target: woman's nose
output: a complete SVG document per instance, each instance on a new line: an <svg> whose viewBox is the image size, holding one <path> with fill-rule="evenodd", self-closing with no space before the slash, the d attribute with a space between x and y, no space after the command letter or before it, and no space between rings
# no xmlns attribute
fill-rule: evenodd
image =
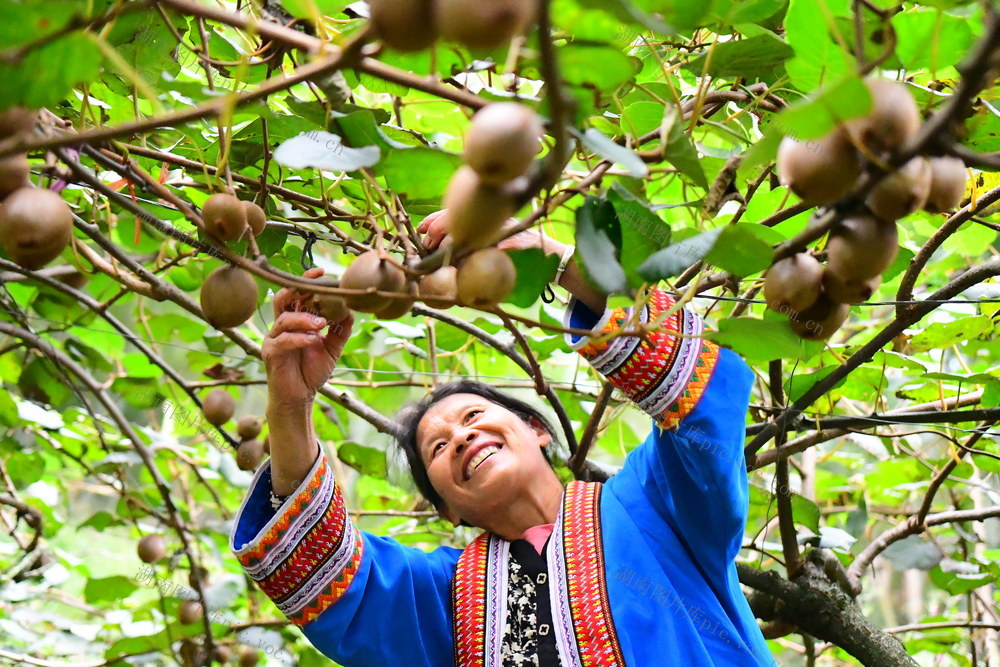
<svg viewBox="0 0 1000 667"><path fill-rule="evenodd" d="M454 449L455 453L458 454L462 452L467 445L472 443L475 438L475 433L473 430L469 430L463 437L460 435L457 443Z"/></svg>

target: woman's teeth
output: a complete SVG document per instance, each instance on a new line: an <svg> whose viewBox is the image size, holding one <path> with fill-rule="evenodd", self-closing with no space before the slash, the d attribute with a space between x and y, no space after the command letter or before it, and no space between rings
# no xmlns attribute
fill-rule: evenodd
<svg viewBox="0 0 1000 667"><path fill-rule="evenodd" d="M479 465L490 456L498 451L500 447L491 445L486 447L478 452L470 461L466 470L466 478L470 478Z"/></svg>

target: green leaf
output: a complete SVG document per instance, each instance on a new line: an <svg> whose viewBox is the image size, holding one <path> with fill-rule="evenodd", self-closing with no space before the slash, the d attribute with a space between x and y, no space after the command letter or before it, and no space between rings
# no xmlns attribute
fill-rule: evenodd
<svg viewBox="0 0 1000 667"><path fill-rule="evenodd" d="M736 276L745 277L766 269L770 265L773 253L771 245L762 239L758 233L759 226L743 223L724 227L704 260L709 263Z"/></svg>
<svg viewBox="0 0 1000 667"><path fill-rule="evenodd" d="M896 54L907 70L928 69L932 72L938 72L959 62L972 45L973 37L969 22L966 18L947 14L937 10L916 9L901 12L892 17L891 23L898 36Z"/></svg>
<svg viewBox="0 0 1000 667"><path fill-rule="evenodd" d="M668 225L655 213L649 209L648 205L623 187L618 183L614 183L607 196L615 209L621 232L621 263L631 287L639 287L644 281L638 270L651 254L664 246L669 240L671 231Z"/></svg>
<svg viewBox="0 0 1000 667"><path fill-rule="evenodd" d="M367 447L353 442L344 442L337 447L337 457L347 465L363 474L384 478L387 472L387 465L385 452L371 447Z"/></svg>
<svg viewBox="0 0 1000 667"><path fill-rule="evenodd" d="M706 332L706 337L733 350L752 363L760 363L783 358L789 359L798 358L802 353L802 341L791 331L786 322L775 320L764 320L748 317L722 319L718 323L719 330Z"/></svg>
<svg viewBox="0 0 1000 667"><path fill-rule="evenodd" d="M607 92L611 92L632 79L638 70L636 62L615 47L570 45L559 49L560 71L566 83L576 86L591 87Z"/></svg>
<svg viewBox="0 0 1000 667"><path fill-rule="evenodd" d="M710 76L723 77L767 77L780 73L786 60L793 56L794 51L787 43L772 33L765 33L741 40L717 43L696 58L684 65L684 69L700 75L706 71L706 62L708 63L707 72Z"/></svg>
<svg viewBox="0 0 1000 667"><path fill-rule="evenodd" d="M84 597L86 602L92 604L97 602L108 601L120 602L139 588L129 577L118 575L109 577L88 579L84 587Z"/></svg>
<svg viewBox="0 0 1000 667"><path fill-rule="evenodd" d="M584 204L576 212L576 255L587 275L600 290L608 294L626 292L627 280L623 269L616 256L616 246L609 238L606 229L616 225L614 207L607 201L588 196Z"/></svg>
<svg viewBox="0 0 1000 667"><path fill-rule="evenodd" d="M944 556L939 548L935 544L922 540L919 536L911 535L899 541L895 542L882 552L882 556L891 561L896 568L902 570L911 569L930 570L939 564Z"/></svg>
<svg viewBox="0 0 1000 667"><path fill-rule="evenodd" d="M587 148L607 160L623 167L628 170L630 174L636 178L645 179L648 175L648 167L636 153L630 149L620 145L596 129L590 128L584 132L580 139Z"/></svg>
<svg viewBox="0 0 1000 667"><path fill-rule="evenodd" d="M916 351L925 351L933 349L941 349L975 338L993 330L993 324L990 318L984 315L961 318L950 322L937 322L930 325L922 332L914 336L910 341L911 348Z"/></svg>
<svg viewBox="0 0 1000 667"><path fill-rule="evenodd" d="M546 254L543 250L536 248L508 251L517 271L517 281L511 295L503 301L522 308L527 308L537 301L542 292L554 276L559 264L560 258L555 254Z"/></svg>
<svg viewBox="0 0 1000 667"><path fill-rule="evenodd" d="M790 0L789 7L785 20L786 39L794 50L796 56L786 63L786 68L793 84L801 91L811 91L837 80L855 69L854 58L846 55L831 33L831 27L835 26L833 6L837 0Z"/></svg>
<svg viewBox="0 0 1000 667"><path fill-rule="evenodd" d="M402 150L395 150L386 155L376 169L384 177L395 194L404 195L412 199L441 199L453 173L462 163L460 156L429 148L413 148Z"/></svg>
<svg viewBox="0 0 1000 667"><path fill-rule="evenodd" d="M15 427L19 425L18 409L10 394L7 390L0 389L0 423L10 427Z"/></svg>
<svg viewBox="0 0 1000 667"><path fill-rule="evenodd" d="M939 588L946 591L952 595L962 595L994 581L995 577L989 574L966 574L954 572L944 572L940 566L935 566L929 573L931 581Z"/></svg>
<svg viewBox="0 0 1000 667"><path fill-rule="evenodd" d="M716 241L722 233L722 229L718 229L703 233L670 246L655 253L646 260L638 269L640 275L651 283L678 275L690 266L704 258L711 250Z"/></svg>
<svg viewBox="0 0 1000 667"><path fill-rule="evenodd" d="M73 33L31 50L20 63L0 63L0 98L7 104L20 104L32 108L58 105L70 92L75 85L92 81L99 76L103 57L97 45L83 34Z"/></svg>
<svg viewBox="0 0 1000 667"><path fill-rule="evenodd" d="M814 533L819 534L819 524L821 516L820 510L816 503L803 496L793 493L791 497L792 514L795 522L808 528Z"/></svg>
<svg viewBox="0 0 1000 667"><path fill-rule="evenodd" d="M667 145L664 151L664 159L678 169L680 173L686 176L696 185L704 189L708 189L709 184L697 152L691 139L684 129L684 123L678 121L676 109L671 107L667 113L664 123L670 123L667 138Z"/></svg>

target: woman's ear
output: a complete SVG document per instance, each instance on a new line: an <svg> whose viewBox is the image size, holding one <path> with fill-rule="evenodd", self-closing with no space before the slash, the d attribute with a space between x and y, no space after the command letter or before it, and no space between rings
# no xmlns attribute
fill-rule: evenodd
<svg viewBox="0 0 1000 667"><path fill-rule="evenodd" d="M547 446L552 440L552 436L544 426L540 420L532 416L529 420L528 424L539 438L541 438L540 446L543 447Z"/></svg>

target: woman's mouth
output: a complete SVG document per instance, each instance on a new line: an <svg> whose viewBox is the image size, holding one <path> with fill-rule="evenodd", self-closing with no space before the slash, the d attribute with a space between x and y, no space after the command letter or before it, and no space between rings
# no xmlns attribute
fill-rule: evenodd
<svg viewBox="0 0 1000 667"><path fill-rule="evenodd" d="M492 444L484 447L476 453L467 463L464 472L465 479L469 480L479 467L489 458L501 449L500 445Z"/></svg>

